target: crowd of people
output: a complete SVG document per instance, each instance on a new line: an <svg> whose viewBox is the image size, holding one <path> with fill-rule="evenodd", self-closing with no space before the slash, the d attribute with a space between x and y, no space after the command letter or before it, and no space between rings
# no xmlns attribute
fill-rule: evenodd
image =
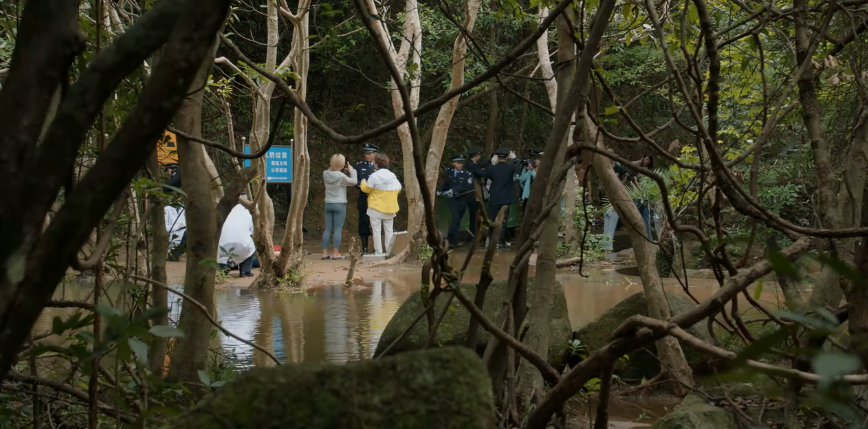
<svg viewBox="0 0 868 429"><path fill-rule="evenodd" d="M390 254L394 236L394 219L399 210L398 196L402 190L401 182L389 168L390 160L373 142L362 145L363 159L352 165L341 153L330 157L329 168L322 173L325 191L323 212L325 221L322 237L322 260L342 260L347 258L340 253L348 205L347 188L357 188L358 231L362 253L383 256ZM465 153L455 154L451 159L451 166L441 175L442 183L437 190L437 195L447 197L450 213L450 220L447 238L449 247L461 247L465 245L460 228L465 213L469 215L468 233L471 239L477 233L475 220L480 207L476 192L479 185L489 218L495 220L502 208L506 208L500 235L488 239L498 239L498 248L507 247L508 211L510 206L520 203L521 213L525 212L543 152L529 148L527 158L519 160L514 151L498 147L490 157L484 157L480 148L472 147ZM251 269L259 265L254 243L252 215L246 207L238 203L225 221L220 235L217 260L223 270L238 268L241 277L252 276ZM166 227L170 237L168 261L178 261L186 246L186 222L183 205L176 203L165 207ZM620 219L616 210L609 205L605 193L599 188L599 205L609 208L603 213L604 250L611 250ZM612 161L612 166L623 186L639 185L639 175L631 166ZM644 221L648 237L653 240L652 213L648 202L637 198L635 202ZM168 172L171 178L164 188L168 193L178 189L182 180L177 167L169 166ZM653 156L647 155L633 164L649 169L653 168ZM373 253L369 245L369 238L373 238Z"/></svg>

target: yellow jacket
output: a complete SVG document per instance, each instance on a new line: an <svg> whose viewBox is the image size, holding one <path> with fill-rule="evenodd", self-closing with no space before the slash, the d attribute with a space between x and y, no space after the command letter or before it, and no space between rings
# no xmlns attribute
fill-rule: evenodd
<svg viewBox="0 0 868 429"><path fill-rule="evenodd" d="M402 187L396 176L390 171L384 168L380 168L371 175L367 180L363 180L360 185L360 189L368 195L368 207L383 213L390 214L398 213L399 209L397 197L400 192Z"/></svg>

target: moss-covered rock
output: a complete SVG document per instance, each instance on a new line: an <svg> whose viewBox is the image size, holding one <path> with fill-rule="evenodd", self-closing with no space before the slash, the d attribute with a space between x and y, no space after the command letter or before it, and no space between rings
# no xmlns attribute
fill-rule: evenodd
<svg viewBox="0 0 868 429"><path fill-rule="evenodd" d="M169 426L176 429L240 428L369 429L413 429L420 428L488 429L494 426L492 387L485 367L479 358L470 351L462 348L451 347L344 365L316 364L302 364L248 371L216 392Z"/></svg>
<svg viewBox="0 0 868 429"><path fill-rule="evenodd" d="M648 316L647 302L644 293L640 292L627 298L601 315L597 319L581 328L573 334L573 338L579 340L586 346L589 353L607 344L615 330L630 317L637 314ZM641 349L628 354L629 362L616 367L616 371L625 378L638 379L645 377L650 378L660 372L659 362L656 357ZM673 316L692 310L697 306L690 298L680 294L667 291L666 296ZM708 365L708 357L683 343L681 344L689 365L700 372ZM705 326L696 325L688 329L691 334L703 340L711 342L711 338ZM647 349L656 355L656 347L652 344Z"/></svg>
<svg viewBox="0 0 868 429"><path fill-rule="evenodd" d="M551 313L552 318L550 326L548 360L554 365L560 364L571 333L566 301L561 284L557 282L555 287ZM420 294L416 293L408 298L395 314L383 332L376 349L375 356L381 355L385 350L424 310ZM458 301L454 299L438 330L437 340L440 345L464 345L471 315ZM403 339L390 350L389 355L423 348L428 338L427 321L423 318ZM491 283L487 291L483 311L492 320L496 320L504 301L508 286L506 279ZM480 326L477 352L482 352L487 344L490 334ZM472 299L476 292L476 284L463 284L461 289L465 295ZM440 314L447 300L444 295L437 300L435 314ZM534 278L529 278L529 292L532 296L534 290Z"/></svg>
<svg viewBox="0 0 868 429"><path fill-rule="evenodd" d="M692 394L686 397L674 410L653 424L652 429L719 429L738 428L738 423L734 415L724 409L709 404L699 397Z"/></svg>

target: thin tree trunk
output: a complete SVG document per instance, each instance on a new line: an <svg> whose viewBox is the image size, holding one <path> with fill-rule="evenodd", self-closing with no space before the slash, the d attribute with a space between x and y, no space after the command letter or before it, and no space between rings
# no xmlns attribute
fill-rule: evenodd
<svg viewBox="0 0 868 429"><path fill-rule="evenodd" d="M416 0L407 0L405 8L405 24L401 45L397 52L391 41L388 29L384 21L378 21L374 28L376 34L389 48L390 54L399 71L410 79L410 99L413 110L417 108L420 100L422 33ZM413 160L414 152L408 124L403 124L396 129L401 143L404 181L404 191L408 204L408 243L405 249L388 262L397 263L417 257L419 246L425 243L424 220L424 206ZM404 105L396 84L392 79L390 89L393 111L396 118L404 115ZM372 14L380 16L374 1L369 0L367 4ZM412 66L408 65L408 58L412 58Z"/></svg>
<svg viewBox="0 0 868 429"><path fill-rule="evenodd" d="M442 105L435 121L431 143L429 147L426 159L426 185L430 193L434 194L439 176L439 167L443 154L450 125L459 102L460 96L456 96ZM452 78L449 90L456 88L464 83L465 59L467 48L467 42L462 31L454 41L452 64ZM473 29L482 0L467 0L465 4L465 17L463 25L466 32L472 34Z"/></svg>
<svg viewBox="0 0 868 429"><path fill-rule="evenodd" d="M524 150L524 135L526 126L529 103L526 101L522 100L522 108L520 116L518 129L517 136L517 141L518 149L520 152ZM530 98L530 80L526 80L524 84L524 89L523 94L526 100Z"/></svg>
<svg viewBox="0 0 868 429"><path fill-rule="evenodd" d="M167 284L166 262L169 244L169 235L166 229L164 212L165 208L161 198L151 193L148 198L150 209L148 219L152 233L151 258L151 279L162 284ZM155 376L162 377L164 373L165 358L167 350L167 340L156 336L151 344L149 358L151 371ZM150 293L153 307L168 309L168 294L165 288L152 287ZM156 149L149 158L147 168L155 179L160 177ZM153 325L168 325L168 314L164 313L153 320Z"/></svg>
<svg viewBox="0 0 868 429"><path fill-rule="evenodd" d="M662 282L656 268L653 248L645 237L646 233L642 217L626 189L619 180L612 167L612 160L598 154L594 159L594 166L603 189L628 230L642 281L648 305L649 316L661 320L668 320L671 316L669 306L663 288ZM678 383L670 383L673 392L683 396L694 383L691 369L677 340L673 337L668 336L656 341L657 353L663 370ZM584 113L582 119L584 130L584 141L595 142L596 147L605 148L602 137L588 114Z"/></svg>
<svg viewBox="0 0 868 429"><path fill-rule="evenodd" d="M177 135L180 168L183 174L182 188L186 195L185 211L187 220L187 261L185 275L184 292L205 306L213 316L215 312L213 297L216 269L203 261L216 258L218 234L215 203L211 191L211 176L205 164L205 153L199 144ZM173 379L189 382L198 382L198 371L206 368L210 337L212 328L209 320L190 302L184 300L178 327L184 332L185 337L176 340L169 375ZM201 137L201 116L204 88L216 49L216 42L212 53L204 61L190 87L190 94L184 100L175 117L177 129L196 137Z"/></svg>
<svg viewBox="0 0 868 429"><path fill-rule="evenodd" d="M524 343L541 355L546 355L549 347L548 340L551 321L551 307L554 293L556 293L555 283L560 207L556 204L546 216L544 229L539 239L536 276L534 283L533 295L528 316L529 328L525 336ZM542 394L544 385L542 375L536 367L523 360L519 372L519 381L517 392L520 407L524 409L534 403L537 393ZM575 50L566 21L560 17L557 22L559 48L558 52L559 62L566 64L575 61ZM564 181L553 182L559 167L563 164L566 148L571 141L572 132L571 128L563 137L549 170L549 189L558 188L560 195L563 191ZM565 99L571 86L565 82L568 78L560 85L553 80L546 83L547 88L554 87L557 98ZM540 64L545 73L552 71L547 46L538 47ZM557 100L550 100L553 110L556 112ZM566 68L568 73L575 68Z"/></svg>
<svg viewBox="0 0 868 429"><path fill-rule="evenodd" d="M304 253L303 244L303 215L307 202L309 189L310 161L307 142L307 118L296 107L294 117L293 176L293 195L286 223L286 233L283 240L281 254L278 260L277 273L278 277L285 277L287 270L297 271L302 269ZM307 77L309 69L309 19L308 8L310 4L310 0L302 0L299 4L297 15L290 18L294 28L290 58L290 63L296 75L294 90L300 99L305 100L307 89Z"/></svg>
<svg viewBox="0 0 868 429"><path fill-rule="evenodd" d="M257 253L260 260L260 272L253 285L257 288L268 288L273 287L277 284L275 261L273 246L274 217L273 202L268 192L266 180L259 180L254 186L256 202L253 214L254 224L254 239ZM251 152L261 149L267 142L270 137L271 96L276 85L272 82L268 81L255 89L256 93L254 97L254 120L250 135ZM273 1L267 3L267 41L265 70L273 73L276 67L277 47L279 39L278 16L278 7ZM267 157L263 156L251 162L261 178L267 177Z"/></svg>

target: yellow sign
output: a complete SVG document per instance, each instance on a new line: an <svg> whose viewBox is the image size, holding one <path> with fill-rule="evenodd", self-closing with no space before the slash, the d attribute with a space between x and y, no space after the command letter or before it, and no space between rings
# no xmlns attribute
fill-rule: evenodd
<svg viewBox="0 0 868 429"><path fill-rule="evenodd" d="M158 142L157 151L158 160L161 165L174 164L178 164L177 143L175 134L170 132L166 131L160 141Z"/></svg>

